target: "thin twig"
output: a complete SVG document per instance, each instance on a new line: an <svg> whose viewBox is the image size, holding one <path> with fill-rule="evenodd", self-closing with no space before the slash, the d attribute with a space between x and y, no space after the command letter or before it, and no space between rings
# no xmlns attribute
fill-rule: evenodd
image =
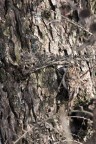
<svg viewBox="0 0 96 144"><path fill-rule="evenodd" d="M82 119L90 121L93 121L89 119L84 117L76 116L70 116L68 117L75 118Z"/></svg>
<svg viewBox="0 0 96 144"><path fill-rule="evenodd" d="M80 25L74 21L69 19L68 17L61 15L61 17L70 23L81 29L91 35L94 35L92 33L85 28ZM59 20L52 20L46 25L49 25L51 23L58 22L62 22ZM55 12L54 12L55 14L57 13Z"/></svg>
<svg viewBox="0 0 96 144"><path fill-rule="evenodd" d="M72 142L76 142L78 144L84 144L80 142L75 140L68 140L68 141ZM67 142L67 140L62 140L64 141L62 142Z"/></svg>
<svg viewBox="0 0 96 144"><path fill-rule="evenodd" d="M65 16L61 15L65 20L79 28L91 35L94 35L92 33L85 28L80 25L74 21L72 20L71 20Z"/></svg>
<svg viewBox="0 0 96 144"><path fill-rule="evenodd" d="M31 72L33 73L42 69L55 65L63 65L65 63L69 63L67 64L72 63L69 61L73 59L74 58L69 58L69 59L68 61L68 56L67 58L63 58L58 60L50 61L42 66L35 68L33 70L33 67ZM80 57L75 57L74 59L86 61L88 59L86 58L81 57L79 58ZM92 68L91 66L92 69L96 64L94 64ZM86 74L88 71L90 70L86 71ZM83 75L82 73L82 75L81 78ZM85 73L84 74L85 76Z"/></svg>
<svg viewBox="0 0 96 144"><path fill-rule="evenodd" d="M83 110L79 111L81 110L72 110L71 113L75 112L80 113L84 113L92 117L93 117L93 114L90 112Z"/></svg>
<svg viewBox="0 0 96 144"><path fill-rule="evenodd" d="M80 78L84 77L89 71L89 68L85 73L80 76ZM90 69L94 68L95 65L96 67L96 63L90 68Z"/></svg>
<svg viewBox="0 0 96 144"><path fill-rule="evenodd" d="M30 132L31 130L32 132L32 128L28 129L30 130L23 132L25 133L21 135L17 140L12 143L15 144L21 140L22 138L26 136L26 134Z"/></svg>

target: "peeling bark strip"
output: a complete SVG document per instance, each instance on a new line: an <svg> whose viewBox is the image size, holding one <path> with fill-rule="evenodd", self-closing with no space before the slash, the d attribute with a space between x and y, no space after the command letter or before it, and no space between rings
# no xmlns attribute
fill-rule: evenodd
<svg viewBox="0 0 96 144"><path fill-rule="evenodd" d="M96 2L91 1L51 0L0 0L0 144L50 144L48 143L57 144L64 144L83 143L88 142L87 138L91 137L90 142L94 135L91 122L93 117L93 125L96 125L95 118L95 111L93 112L95 105L93 99L96 91L95 64L96 59L95 55L96 51L95 44L95 35L96 31L95 26L96 25L94 16L95 10L94 6ZM92 115L90 119L88 113ZM96 143L94 139L91 143ZM85 120L81 120L82 116ZM86 9L88 13L86 15ZM78 121L75 124L74 121Z"/></svg>

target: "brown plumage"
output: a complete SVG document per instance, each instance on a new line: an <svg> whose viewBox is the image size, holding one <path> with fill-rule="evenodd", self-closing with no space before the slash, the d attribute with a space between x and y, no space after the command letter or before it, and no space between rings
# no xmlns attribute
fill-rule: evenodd
<svg viewBox="0 0 96 144"><path fill-rule="evenodd" d="M69 96L69 101L73 101L74 99L77 95L78 94L81 82L80 79L80 72L79 68L73 65L68 68L67 69L64 75L63 79L63 83L64 87L68 90Z"/></svg>

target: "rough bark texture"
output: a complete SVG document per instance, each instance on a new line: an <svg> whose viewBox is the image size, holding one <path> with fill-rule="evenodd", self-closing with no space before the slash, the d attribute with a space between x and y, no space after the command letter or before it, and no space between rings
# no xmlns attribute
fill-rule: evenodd
<svg viewBox="0 0 96 144"><path fill-rule="evenodd" d="M93 133L91 122L94 116L96 119L95 112L93 113L96 84L95 75L96 75L95 56L95 34L96 30L94 26L96 24L94 15L95 11L94 7L95 3L90 0L86 1L81 0L81 1L50 0L0 0L0 144L70 144L81 143L78 141L84 142L89 136L94 137L96 132ZM86 10L86 7L93 13L88 12L86 17L86 11L82 14L82 9ZM92 144L96 144L96 139L94 139ZM90 21L94 19L93 25ZM92 123L96 124L95 119ZM79 117L83 117L81 121ZM89 142L85 143L89 144Z"/></svg>

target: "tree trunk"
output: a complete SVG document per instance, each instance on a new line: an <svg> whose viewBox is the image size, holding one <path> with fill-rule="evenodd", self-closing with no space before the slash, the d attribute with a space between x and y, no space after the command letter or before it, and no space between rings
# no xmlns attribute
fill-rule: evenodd
<svg viewBox="0 0 96 144"><path fill-rule="evenodd" d="M95 86L94 72L95 70L95 48L94 50L95 43L93 39L94 35L85 28L81 27L82 21L79 16L76 4L78 8L82 2L78 4L75 0L73 2L62 0L33 0L35 1L27 0L0 0L0 60L0 144L54 144L66 144L80 143L72 136L72 128L76 129L74 125L70 121L74 120L70 118L75 106L82 107L85 113L84 106L89 104L85 101L90 102L91 99L94 98ZM86 20L83 21L86 23ZM82 103L86 105L82 105ZM88 128L88 124L86 127Z"/></svg>

